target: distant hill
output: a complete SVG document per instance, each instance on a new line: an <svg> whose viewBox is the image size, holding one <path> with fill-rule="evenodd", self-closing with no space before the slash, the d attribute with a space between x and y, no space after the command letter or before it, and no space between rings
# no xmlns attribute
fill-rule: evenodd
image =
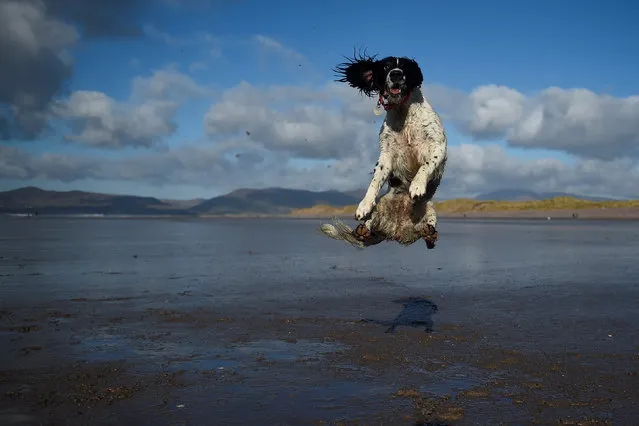
<svg viewBox="0 0 639 426"><path fill-rule="evenodd" d="M174 208L184 209L188 209L196 205L197 205L206 200L207 199L198 198L194 199L187 199L183 200L169 199L161 199L160 201L173 207Z"/></svg>
<svg viewBox="0 0 639 426"><path fill-rule="evenodd" d="M116 195L78 191L49 191L34 187L25 187L0 193L0 213L27 213L50 214L91 214L156 215L179 214L192 214L183 208L177 207L170 203L164 202L156 198L126 195Z"/></svg>
<svg viewBox="0 0 639 426"><path fill-rule="evenodd" d="M362 198L365 190L355 190L346 192L332 191L313 191L277 188L255 189L239 189L224 195L205 200L162 200L152 197L96 193L79 191L49 191L34 187L25 187L0 193L0 213L34 213L47 215L82 214L127 215L235 215L239 216L270 215L288 215L294 212L302 212L306 209L318 208L318 212L325 211L345 212L355 208ZM614 201L614 199L582 196L556 192L538 193L531 191L512 189L508 189L478 195L475 199L438 200L442 208L456 210L459 203L463 204L462 209L488 209L486 202L536 202L560 197L592 202ZM509 205L509 209L519 207ZM490 208L497 208L492 203Z"/></svg>
<svg viewBox="0 0 639 426"><path fill-rule="evenodd" d="M257 189L239 189L228 194L205 200L162 200L151 197L124 195L116 195L78 191L49 191L34 187L26 187L0 193L0 213L76 214L160 215L253 215L257 214L268 215L288 214L294 209L311 207L318 204L323 204L339 207L359 202L361 198L335 191L318 192L277 188Z"/></svg>
<svg viewBox="0 0 639 426"><path fill-rule="evenodd" d="M564 192L545 192L539 193L532 191L520 189L503 189L499 190L480 194L473 198L476 200L487 201L491 200L498 201L536 201L555 198L558 197L568 197L591 201L610 201L617 200L614 198L596 197L592 196L573 194Z"/></svg>
<svg viewBox="0 0 639 426"><path fill-rule="evenodd" d="M360 202L358 197L335 191L326 191L318 192L302 190L275 188L265 189L238 189L228 194L212 198L191 208L190 211L202 214L222 215L229 214L289 214L293 209L307 208L322 204L339 207Z"/></svg>
<svg viewBox="0 0 639 426"><path fill-rule="evenodd" d="M362 189L358 189L347 191L343 191L344 194L354 197L358 199L358 203L365 196L367 189L368 188L360 188ZM386 188L383 188L381 192L385 192Z"/></svg>

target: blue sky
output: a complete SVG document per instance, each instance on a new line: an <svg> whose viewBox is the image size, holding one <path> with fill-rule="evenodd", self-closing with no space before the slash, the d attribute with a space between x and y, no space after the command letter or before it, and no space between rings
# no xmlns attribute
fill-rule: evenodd
<svg viewBox="0 0 639 426"><path fill-rule="evenodd" d="M638 108L631 96L639 94L639 26L639 3L628 1L551 2L473 1L341 2L162 0L140 0L118 10L121 20L99 37L89 37L86 30L96 22L77 13L66 14L50 7L51 0L26 0L40 11L41 19L26 23L34 28L48 22L77 30L76 37L48 47L46 39L39 40L41 51L72 58L71 74L43 109L55 129L26 139L13 135L0 142L6 160L0 160L0 190L33 184L50 189L76 189L143 194L171 198L209 197L243 186L287 186L314 189L365 187L376 152L376 133L380 122L371 114L375 101L344 93L330 84L333 67L356 46L365 46L370 53L415 57L423 70L426 95L445 119L452 163L443 190L453 197L515 186L538 190L564 190L625 197L636 195L628 183L637 177ZM175 109L164 113L156 131L135 143L126 139L138 137L140 121L132 120L125 131L114 128L105 112L86 113L88 104L70 103L73 93L98 92L115 100L111 114L125 114L137 105L157 108L158 102L175 102ZM328 119L342 123L326 132L334 136L335 147L310 147L305 129L324 128ZM178 92L163 99L156 93L151 101L131 84L135 78L147 79L147 88L162 83ZM0 88L0 105L10 106L23 101L14 92L36 90L15 78L15 90ZM109 130L109 145L84 132L97 119ZM1 34L16 52L28 46L10 30ZM348 119L332 102L371 111ZM553 115L531 134L528 129L536 111ZM271 86L281 86L278 105L267 97L253 103ZM294 127L294 136L277 140L281 122ZM258 163L235 164L230 160L237 152L245 158L262 158ZM139 29L139 36L122 36L117 28L124 25ZM198 86L182 97L185 81L177 78L176 73ZM241 123L257 128L247 143ZM173 81L154 74L160 70L172 70ZM239 95L232 91L244 82L251 86ZM65 114L53 113L53 104L65 106ZM150 167L176 167L164 174ZM489 127L499 126L497 134L486 136ZM104 1L96 9L114 7ZM295 87L309 92L300 96ZM78 2L68 0L70 10Z"/></svg>

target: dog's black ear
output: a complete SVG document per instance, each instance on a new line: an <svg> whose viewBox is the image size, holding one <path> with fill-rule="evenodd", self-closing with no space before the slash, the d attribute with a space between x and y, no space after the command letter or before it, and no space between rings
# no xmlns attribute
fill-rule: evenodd
<svg viewBox="0 0 639 426"><path fill-rule="evenodd" d="M354 52L353 58L344 57L347 61L338 65L333 71L335 72L337 77L336 81L348 83L350 86L355 88L366 95L371 96L376 91L374 83L373 71L376 61L376 55L368 56L365 51L361 53Z"/></svg>
<svg viewBox="0 0 639 426"><path fill-rule="evenodd" d="M413 88L421 86L423 82L423 76L420 68L418 64L415 60L409 58L405 58L404 72L406 77L406 81L407 85Z"/></svg>

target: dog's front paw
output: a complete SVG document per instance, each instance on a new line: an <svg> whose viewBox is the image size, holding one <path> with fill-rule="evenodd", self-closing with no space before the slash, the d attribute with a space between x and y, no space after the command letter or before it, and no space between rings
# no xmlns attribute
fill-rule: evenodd
<svg viewBox="0 0 639 426"><path fill-rule="evenodd" d="M412 199L416 199L424 196L425 195L426 185L419 181L413 181L410 186L409 189L409 193Z"/></svg>
<svg viewBox="0 0 639 426"><path fill-rule="evenodd" d="M365 199L361 201L356 211L355 218L358 220L362 220L366 218L371 212L374 206L375 206L375 202L365 198Z"/></svg>

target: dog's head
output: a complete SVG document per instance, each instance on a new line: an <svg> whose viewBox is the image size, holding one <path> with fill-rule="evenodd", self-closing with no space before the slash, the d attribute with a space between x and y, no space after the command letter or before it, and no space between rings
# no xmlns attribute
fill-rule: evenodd
<svg viewBox="0 0 639 426"><path fill-rule="evenodd" d="M369 97L376 93L381 95L389 104L399 103L414 89L422 85L423 77L420 67L415 60L405 57L389 56L376 61L376 56L369 56L355 53L353 58L346 58L347 62L339 64L334 70L338 77L337 81L348 83L352 87L356 88Z"/></svg>

